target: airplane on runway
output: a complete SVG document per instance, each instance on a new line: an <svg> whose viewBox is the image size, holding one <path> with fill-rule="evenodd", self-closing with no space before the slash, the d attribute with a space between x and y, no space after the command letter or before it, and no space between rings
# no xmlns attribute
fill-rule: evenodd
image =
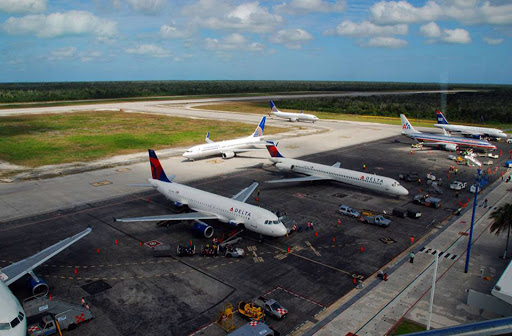
<svg viewBox="0 0 512 336"><path fill-rule="evenodd" d="M328 180L332 180L337 181L358 187L396 196L404 196L409 194L407 189L401 186L399 182L391 178L342 168L340 168L340 161L331 166L300 160L292 159L288 159L282 156L275 145L268 144L267 148L271 156L270 161L279 169L309 175L302 177L276 180L266 181L268 183L297 182Z"/></svg>
<svg viewBox="0 0 512 336"><path fill-rule="evenodd" d="M210 239L213 235L213 228L200 220L214 219L232 226L244 228L262 235L277 237L287 235L287 229L275 214L258 206L245 203L259 184L255 182L250 186L245 188L231 198L226 197L211 193L173 182L175 175L167 177L154 151L149 148L149 156L152 178L148 179L149 185L155 188L167 198L172 201L178 206L186 206L195 212L177 214L130 218L114 219L115 221L126 222L157 221L181 221L190 220L194 221L193 230Z"/></svg>
<svg viewBox="0 0 512 336"><path fill-rule="evenodd" d="M220 154L225 159L233 158L238 153L240 153L258 149L264 149L263 147L259 148L256 145L264 145L263 136L266 118L264 115L252 135L246 137L216 142L212 141L209 136L209 131L207 134L205 140L207 144L197 145L189 148L182 156L192 160Z"/></svg>
<svg viewBox="0 0 512 336"><path fill-rule="evenodd" d="M19 301L8 288L8 286L22 277L26 274L30 275L30 283L32 287L32 291L34 295L46 295L48 292L48 285L33 272L35 268L84 237L93 230L89 228L71 237L65 239L45 249L30 257L12 264L0 269L0 336L27 336L27 321L24 310Z"/></svg>
<svg viewBox="0 0 512 336"><path fill-rule="evenodd" d="M479 139L483 136L489 136L497 138L507 138L507 134L501 130L494 128L471 126L449 124L447 120L444 116L442 112L436 111L437 120L437 124L434 124L435 127L441 128L449 132L458 132L463 134L463 135Z"/></svg>
<svg viewBox="0 0 512 336"><path fill-rule="evenodd" d="M275 104L271 100L270 102L271 111L269 114L270 116L274 116L285 119L289 119L289 121L294 122L303 120L306 121L312 121L313 123L318 120L320 119L314 115L310 114L304 114L302 110L301 113L283 112L279 111Z"/></svg>
<svg viewBox="0 0 512 336"><path fill-rule="evenodd" d="M487 141L483 140L470 139L458 137L452 137L447 134L443 135L432 133L426 133L417 131L409 122L405 115L401 114L402 134L426 146L440 147L449 151L455 151L460 148L463 147L477 148L485 150L495 150L497 147Z"/></svg>

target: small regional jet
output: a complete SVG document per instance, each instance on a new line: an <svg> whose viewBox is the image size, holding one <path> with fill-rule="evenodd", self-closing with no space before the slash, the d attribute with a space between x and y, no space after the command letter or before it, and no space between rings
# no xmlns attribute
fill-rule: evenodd
<svg viewBox="0 0 512 336"><path fill-rule="evenodd" d="M90 233L93 229L89 228L71 237L65 239L45 249L30 257L12 264L0 269L0 336L27 336L27 320L23 308L18 300L9 289L8 286L22 277L26 274L30 274L30 283L33 295L47 295L49 286L32 271L51 258Z"/></svg>
<svg viewBox="0 0 512 336"><path fill-rule="evenodd" d="M200 220L214 219L237 228L241 227L265 236L279 237L287 234L287 229L274 213L257 206L245 203L252 193L258 186L256 182L241 191L231 198L225 197L180 184L172 182L176 175L167 177L154 151L149 148L149 156L152 178L148 179L150 186L155 188L177 206L186 206L195 212L177 214L130 218L114 219L115 221L126 222L157 221L181 221L190 220L194 222L193 230L207 238L212 238L214 229Z"/></svg>
<svg viewBox="0 0 512 336"><path fill-rule="evenodd" d="M264 147L259 148L258 145L264 145L263 136L266 118L264 115L252 135L246 137L216 142L212 141L209 136L209 131L207 134L205 140L207 143L189 148L182 156L192 160L221 154L224 159L233 158L238 153L240 153L258 149L264 149Z"/></svg>
<svg viewBox="0 0 512 336"><path fill-rule="evenodd" d="M501 130L494 128L481 127L449 124L447 120L444 116L442 112L436 110L437 122L438 123L433 126L441 128L449 132L457 132L461 133L466 136L474 138L479 139L483 136L489 136L497 138L507 138L507 134Z"/></svg>
<svg viewBox="0 0 512 336"><path fill-rule="evenodd" d="M458 137L452 137L447 134L443 135L431 133L418 132L409 122L405 115L401 114L402 132L400 133L426 146L439 147L449 151L455 151L459 148L478 148L484 150L495 150L497 147L487 141L483 140L470 139Z"/></svg>
<svg viewBox="0 0 512 336"><path fill-rule="evenodd" d="M302 110L301 113L283 112L279 111L275 104L271 101L270 100L271 113L270 111L269 116L274 116L285 119L289 119L289 121L294 122L303 120L304 121L310 121L314 123L316 121L320 119L314 115L310 114L304 114Z"/></svg>
<svg viewBox="0 0 512 336"><path fill-rule="evenodd" d="M268 183L297 182L328 180L334 180L354 186L379 192L395 196L404 196L409 194L407 189L401 186L399 182L391 178L342 168L340 168L340 161L331 166L300 160L292 159L288 159L282 156L275 145L268 144L267 148L271 156L270 161L279 169L309 175L303 177L266 181Z"/></svg>

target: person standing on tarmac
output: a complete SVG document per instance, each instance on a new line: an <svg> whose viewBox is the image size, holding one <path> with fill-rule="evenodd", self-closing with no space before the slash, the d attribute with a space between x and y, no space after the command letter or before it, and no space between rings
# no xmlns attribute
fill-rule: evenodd
<svg viewBox="0 0 512 336"><path fill-rule="evenodd" d="M411 252L409 256L410 256L410 263L414 263L414 260L415 256L414 252Z"/></svg>

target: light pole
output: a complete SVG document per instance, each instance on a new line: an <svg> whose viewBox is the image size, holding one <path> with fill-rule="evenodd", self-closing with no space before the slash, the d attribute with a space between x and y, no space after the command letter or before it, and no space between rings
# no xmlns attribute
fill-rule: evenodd
<svg viewBox="0 0 512 336"><path fill-rule="evenodd" d="M467 253L466 257L464 273L468 273L470 255L471 253L472 241L474 225L475 215L476 210L478 193L480 188L481 176L481 171L482 170L478 169L477 178L476 176L475 183L475 191L474 202L472 212L471 224L470 229L470 233L468 243Z"/></svg>
<svg viewBox="0 0 512 336"><path fill-rule="evenodd" d="M436 256L434 269L433 274L431 290L428 320L426 330L430 330L431 324L431 320L433 308L433 302L434 298L435 288L437 273L439 257L439 251L436 251Z"/></svg>

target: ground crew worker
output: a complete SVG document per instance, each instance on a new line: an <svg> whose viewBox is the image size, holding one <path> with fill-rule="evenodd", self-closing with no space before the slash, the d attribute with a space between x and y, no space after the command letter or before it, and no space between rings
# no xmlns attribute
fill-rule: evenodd
<svg viewBox="0 0 512 336"><path fill-rule="evenodd" d="M366 166L367 165L363 164L363 169L366 170Z"/></svg>
<svg viewBox="0 0 512 336"><path fill-rule="evenodd" d="M341 221L342 220L338 219L337 224L338 228L341 227Z"/></svg>
<svg viewBox="0 0 512 336"><path fill-rule="evenodd" d="M414 258L415 256L414 252L411 252L409 256L410 256L410 263L413 263L414 262Z"/></svg>
<svg viewBox="0 0 512 336"><path fill-rule="evenodd" d="M414 236L410 236L410 242L412 246L414 242Z"/></svg>
<svg viewBox="0 0 512 336"><path fill-rule="evenodd" d="M418 185L422 184L421 183L421 178L418 178Z"/></svg>

